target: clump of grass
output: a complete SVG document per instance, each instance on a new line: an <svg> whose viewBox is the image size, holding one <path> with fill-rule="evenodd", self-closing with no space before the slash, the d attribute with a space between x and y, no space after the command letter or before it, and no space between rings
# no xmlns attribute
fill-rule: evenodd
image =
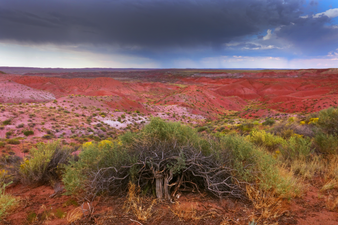
<svg viewBox="0 0 338 225"><path fill-rule="evenodd" d="M82 218L83 216L84 215L81 207L78 207L76 208L71 211L67 213L67 217L66 218L68 223L72 223Z"/></svg>
<svg viewBox="0 0 338 225"><path fill-rule="evenodd" d="M73 205L74 206L79 206L78 202L74 199L69 199L62 205L66 207L67 206Z"/></svg>
<svg viewBox="0 0 338 225"><path fill-rule="evenodd" d="M6 187L11 183L8 184L0 184L3 186L0 186L0 221L11 211L15 209L18 205L19 203L19 199L12 196L13 195L7 194L5 192Z"/></svg>
<svg viewBox="0 0 338 225"><path fill-rule="evenodd" d="M196 220L200 220L206 217L202 215L198 215L198 213L195 207L192 204L189 208L185 208L180 205L179 202L176 202L174 206L175 207L170 207L171 210L173 214L177 216L180 220L187 221Z"/></svg>
<svg viewBox="0 0 338 225"><path fill-rule="evenodd" d="M22 133L26 136L33 135L34 135L34 131L30 130L27 130Z"/></svg>
<svg viewBox="0 0 338 225"><path fill-rule="evenodd" d="M303 179L312 179L313 177L316 173L320 173L324 171L325 167L324 162L326 161L320 156L315 156L309 159L299 158L293 159L290 163L290 171L291 171L296 175L297 175Z"/></svg>
<svg viewBox="0 0 338 225"><path fill-rule="evenodd" d="M283 215L282 204L281 198L275 196L273 192L269 191L263 191L254 186L247 185L246 190L247 195L248 199L252 202L256 213L253 213L253 218L256 223L257 224L271 222L269 223L276 221L279 217Z"/></svg>
<svg viewBox="0 0 338 225"><path fill-rule="evenodd" d="M306 137L296 136L292 136L292 137L280 147L280 152L284 158L284 159L289 160L293 160L297 158L305 158L309 156L310 156L310 154L314 152L314 150L312 146L313 144L310 138Z"/></svg>
<svg viewBox="0 0 338 225"><path fill-rule="evenodd" d="M7 142L9 144L17 145L20 144L20 141L16 139L8 139Z"/></svg>
<svg viewBox="0 0 338 225"><path fill-rule="evenodd" d="M67 164L70 158L70 149L61 145L59 141L51 142L46 144L42 143L38 143L37 148L32 148L30 151L30 159L26 158L21 164L19 170L21 182L28 184L36 183L43 184L51 181L60 179L60 175L63 165Z"/></svg>
<svg viewBox="0 0 338 225"><path fill-rule="evenodd" d="M273 126L271 125L275 124L275 120L271 118L267 118L262 124L268 126Z"/></svg>
<svg viewBox="0 0 338 225"><path fill-rule="evenodd" d="M144 204L144 199L139 195L140 193L140 188L135 185L136 184L130 183L129 184L128 192L127 196L127 199L124 205L124 209L125 208L127 213L131 211L136 216L138 220L143 221L147 221L153 214L153 208L156 203L156 199L152 200L149 206L147 208Z"/></svg>
<svg viewBox="0 0 338 225"><path fill-rule="evenodd" d="M314 140L314 142L317 148L316 148L318 152L325 155L330 154L336 154L338 150L338 138L335 136L331 134L325 134L322 132L318 132L315 137Z"/></svg>
<svg viewBox="0 0 338 225"><path fill-rule="evenodd" d="M56 212L54 214L57 218L61 219L66 217L66 212L65 212L61 209L60 208L56 209Z"/></svg>
<svg viewBox="0 0 338 225"><path fill-rule="evenodd" d="M250 141L254 143L259 146L262 146L266 148L270 151L273 151L277 149L277 148L285 143L285 141L284 139L280 137L267 132L263 130L253 130L248 137Z"/></svg>
<svg viewBox="0 0 338 225"><path fill-rule="evenodd" d="M317 123L319 127L329 134L336 135L338 134L338 125L337 127L338 121L338 108L334 108L332 107L327 109L319 111L319 115Z"/></svg>
<svg viewBox="0 0 338 225"><path fill-rule="evenodd" d="M32 223L36 221L37 219L37 214L35 212L32 212L28 213L27 217L27 221L30 223Z"/></svg>
<svg viewBox="0 0 338 225"><path fill-rule="evenodd" d="M9 119L2 122L2 123L4 126L9 125L11 124L11 120Z"/></svg>

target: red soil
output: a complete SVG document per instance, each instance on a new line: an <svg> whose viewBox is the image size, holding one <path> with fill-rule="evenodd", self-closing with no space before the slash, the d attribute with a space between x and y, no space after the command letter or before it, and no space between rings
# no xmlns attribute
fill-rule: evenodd
<svg viewBox="0 0 338 225"><path fill-rule="evenodd" d="M25 76L6 76L6 79L11 79L16 82L37 89L47 91L53 94L58 98L62 96L73 94L77 95L98 96L114 96L118 97L116 101L106 103L113 108L115 107L126 110L132 109L147 112L141 104L150 101L157 104L176 105L187 107L193 112L201 114L205 116L223 114L228 110L241 111L245 105L254 100L259 102L264 108L268 108L283 112L291 113L298 112L314 112L332 106L336 106L336 96L338 88L338 79L336 75L336 70L331 69L329 70L269 71L263 72L245 72L238 75L239 78L226 78L218 77L214 78L210 77L187 77L178 79L175 83L181 83L187 87L182 87L166 83L157 82L121 81L106 77L92 78L76 78L70 79L51 77ZM215 76L224 74L224 72L209 72L207 73ZM154 73L152 77L157 76Z"/></svg>

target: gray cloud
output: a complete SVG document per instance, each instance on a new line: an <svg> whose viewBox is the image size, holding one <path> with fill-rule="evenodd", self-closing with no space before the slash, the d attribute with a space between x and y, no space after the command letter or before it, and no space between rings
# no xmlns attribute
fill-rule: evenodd
<svg viewBox="0 0 338 225"><path fill-rule="evenodd" d="M294 21L294 23L281 27L275 31L277 38L285 40L287 43L291 43L294 49L297 49L304 54L309 55L325 55L330 51L335 50L338 46L338 27L330 25L330 18L324 15L325 16L315 17L310 16L307 18L300 18Z"/></svg>
<svg viewBox="0 0 338 225"><path fill-rule="evenodd" d="M183 47L208 46L217 47L234 39L256 34L269 28L286 25L278 34L281 38L298 39L293 37L294 31L292 27L288 26L291 22L298 22L304 0L164 0L70 0L1 0L0 5L0 40L39 44L43 43L64 44L76 44L109 45L125 48L158 49L176 47Z"/></svg>

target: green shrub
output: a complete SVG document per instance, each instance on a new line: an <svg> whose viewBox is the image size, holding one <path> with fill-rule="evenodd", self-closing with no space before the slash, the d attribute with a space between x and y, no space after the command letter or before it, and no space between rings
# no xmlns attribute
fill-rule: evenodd
<svg viewBox="0 0 338 225"><path fill-rule="evenodd" d="M252 183L257 181L260 188L264 190L271 190L281 196L286 197L296 196L301 192L301 188L297 184L295 178L290 174L285 174L283 170L279 167L278 162L274 157L258 148L241 136L233 135L226 135L221 138L222 149L229 149L232 153L231 161L236 175L241 180ZM226 159L222 159L223 162Z"/></svg>
<svg viewBox="0 0 338 225"><path fill-rule="evenodd" d="M284 138L284 139L288 139L295 135L294 131L291 129L285 129L281 131L278 135Z"/></svg>
<svg viewBox="0 0 338 225"><path fill-rule="evenodd" d="M66 212L65 212L60 208L56 209L56 212L54 213L57 218L61 219L65 217L66 216Z"/></svg>
<svg viewBox="0 0 338 225"><path fill-rule="evenodd" d="M331 108L325 109L319 112L319 118L317 124L322 129L329 134L336 135L338 135L338 125L337 127L338 121L338 109L333 107Z"/></svg>
<svg viewBox="0 0 338 225"><path fill-rule="evenodd" d="M9 119L2 122L4 123L1 124L6 125L10 125L11 124L11 120Z"/></svg>
<svg viewBox="0 0 338 225"><path fill-rule="evenodd" d="M302 125L297 122L288 122L284 121L284 122L278 124L274 126L271 130L272 133L279 135L287 139L291 137L293 133L313 138L315 134L313 130L314 126L312 124L308 125L306 124ZM288 119L293 118L295 117L291 117Z"/></svg>
<svg viewBox="0 0 338 225"><path fill-rule="evenodd" d="M254 127L254 124L250 123L244 123L246 124L242 124L238 126L238 128L241 134L247 134L245 133L251 132Z"/></svg>
<svg viewBox="0 0 338 225"><path fill-rule="evenodd" d="M100 116L106 117L108 115L104 112L99 113Z"/></svg>
<svg viewBox="0 0 338 225"><path fill-rule="evenodd" d="M207 128L208 127L205 126L197 128L198 133L199 132L202 132L206 130Z"/></svg>
<svg viewBox="0 0 338 225"><path fill-rule="evenodd" d="M88 142L83 145L83 150L79 155L78 161L73 161L67 166L63 178L63 182L68 193L84 193L88 199L93 199L96 195L105 193L110 194L120 193L127 190L129 182L137 182L145 193L156 192L156 197L162 196L161 192L168 193L165 186L159 187L166 183L163 179L169 179L168 183L173 190L179 178L184 177L187 185L194 184L201 190L207 191L219 197L226 195L241 196L245 193L237 181L253 182L258 181L261 188L268 190L272 189L281 195L288 195L296 189L292 182L293 176L282 174L278 166L278 162L269 154L263 151L242 137L219 134L215 137L201 135L194 129L176 122L167 122L158 118L153 118L150 123L137 133L127 132L114 142L104 141L97 143ZM191 189L197 187L192 185Z"/></svg>
<svg viewBox="0 0 338 225"><path fill-rule="evenodd" d="M251 124L255 125L259 125L259 121L255 121Z"/></svg>
<svg viewBox="0 0 338 225"><path fill-rule="evenodd" d="M28 131L24 131L23 133L25 136L34 135L34 131L30 130L26 130Z"/></svg>
<svg viewBox="0 0 338 225"><path fill-rule="evenodd" d="M105 141L102 141L102 143L96 143L88 142L83 144L83 151L79 155L79 161L71 161L69 165L66 168L65 173L63 177L63 182L68 193L72 193L73 194L80 190L84 189L88 178L88 174L89 174L106 167L113 167L118 168L124 165L131 165L132 159L126 150L126 149L121 147L121 145L115 143L101 144Z"/></svg>
<svg viewBox="0 0 338 225"><path fill-rule="evenodd" d="M22 123L18 125L17 124L16 128L23 128L24 126L24 124Z"/></svg>
<svg viewBox="0 0 338 225"><path fill-rule="evenodd" d="M316 147L317 151L322 154L333 154L337 153L338 147L338 138L333 135L329 134L325 134L321 132L317 133L314 140Z"/></svg>
<svg viewBox="0 0 338 225"><path fill-rule="evenodd" d="M16 139L8 139L7 142L9 144L17 145L20 144L20 141Z"/></svg>
<svg viewBox="0 0 338 225"><path fill-rule="evenodd" d="M296 136L292 136L280 149L280 153L281 153L284 159L288 159L293 160L301 158L303 159L307 157L313 152L312 143L311 139L307 137L303 138L303 137Z"/></svg>
<svg viewBox="0 0 338 225"><path fill-rule="evenodd" d="M47 139L52 139L53 137L53 135L51 134L45 134L47 135L43 135L42 138Z"/></svg>
<svg viewBox="0 0 338 225"><path fill-rule="evenodd" d="M274 151L275 150L280 146L285 143L285 140L282 138L278 136L268 133L263 130L253 130L248 137L250 141L254 143L259 146L262 146L266 148L270 151Z"/></svg>
<svg viewBox="0 0 338 225"><path fill-rule="evenodd" d="M22 183L31 184L35 183L40 184L44 184L51 181L60 179L60 174L63 166L69 162L70 156L70 149L61 145L59 141L49 142L46 144L42 143L38 143L36 148L30 149L30 159L26 158L21 164L19 170L21 181Z"/></svg>
<svg viewBox="0 0 338 225"><path fill-rule="evenodd" d="M275 120L270 118L267 118L262 124L267 126L271 126L271 125L275 124Z"/></svg>

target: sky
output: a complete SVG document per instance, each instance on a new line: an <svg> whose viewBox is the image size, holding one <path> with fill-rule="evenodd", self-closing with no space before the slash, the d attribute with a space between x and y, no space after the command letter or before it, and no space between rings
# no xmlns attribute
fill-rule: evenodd
<svg viewBox="0 0 338 225"><path fill-rule="evenodd" d="M288 68L292 69L305 68L331 68L338 67L338 0L332 0L47 0L0 0L0 66L23 67L86 68L234 68Z"/></svg>

